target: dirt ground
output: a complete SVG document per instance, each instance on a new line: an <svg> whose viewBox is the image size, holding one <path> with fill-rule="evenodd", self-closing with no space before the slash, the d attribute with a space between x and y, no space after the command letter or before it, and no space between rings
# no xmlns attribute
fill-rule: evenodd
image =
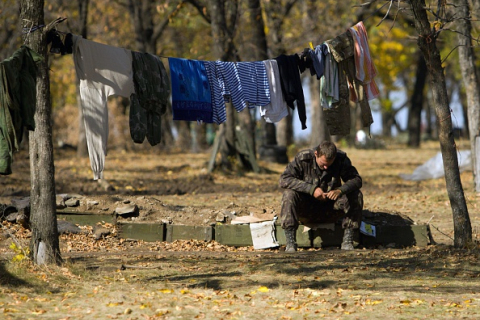
<svg viewBox="0 0 480 320"><path fill-rule="evenodd" d="M439 152L438 142L427 142L418 150L394 144L379 150L344 148L364 179L365 211L403 214L417 223L429 223L436 245L421 248L389 249L358 249L353 252L343 252L335 248L301 250L291 256L279 250L254 250L250 247L236 248L196 241L158 242L127 241L112 235L94 241L89 227L82 227L87 233L76 235L62 235L60 241L64 266L42 268L31 265L28 261L12 262L22 254L9 247L12 242L4 233L0 240L0 310L7 319L241 319L340 319L388 318L397 319L431 318L438 319L477 319L480 313L479 254L478 245L464 250L453 250L453 231L452 212L443 178L416 182L400 179L399 173L409 173ZM55 153L55 173L57 194L78 195L82 199L76 211L111 215L117 207L127 204L137 204L140 215L128 220L164 222L191 225L208 225L215 222L216 215L279 214L282 191L278 188L278 179L285 166L260 161L261 173L206 173L209 153L174 154L110 152L106 160L105 179L113 189L107 190L93 178L88 159L77 159L74 150L57 149ZM16 154L12 175L1 177L0 204L30 195L29 155L24 151ZM478 194L474 192L471 172L466 171L461 176L475 240L479 240L480 215ZM29 231L17 225L5 225L22 244L28 247ZM462 149L468 148L468 142L460 141L456 144ZM290 158L297 150L291 149Z"/></svg>

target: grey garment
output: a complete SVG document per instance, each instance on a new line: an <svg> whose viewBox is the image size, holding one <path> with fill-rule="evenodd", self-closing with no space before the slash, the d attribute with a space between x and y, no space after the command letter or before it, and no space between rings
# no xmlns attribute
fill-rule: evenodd
<svg viewBox="0 0 480 320"><path fill-rule="evenodd" d="M143 143L146 136L150 144L153 146L161 142L161 117L166 111L170 94L170 82L165 67L159 57L146 53L132 52L132 58L133 80L135 91L130 97L130 113L129 120L131 137L135 143Z"/></svg>
<svg viewBox="0 0 480 320"><path fill-rule="evenodd" d="M358 229L362 218L363 202L363 195L359 189L348 194L343 195L335 201L330 200L324 201L319 201L310 195L293 190L287 189L283 193L280 217L281 223L283 229L295 229L299 227L300 222L306 226L315 225L321 223L334 223L341 222L343 228L354 229Z"/></svg>
<svg viewBox="0 0 480 320"><path fill-rule="evenodd" d="M316 187L320 187L325 193L331 190L340 189L344 195L362 188L362 179L357 170L352 164L346 153L341 150L337 150L337 155L331 166L326 170L322 170L318 167L313 149L308 149L300 152L294 158L288 165L280 177L279 185L281 188L290 189L311 195L313 194Z"/></svg>
<svg viewBox="0 0 480 320"><path fill-rule="evenodd" d="M331 52L339 66L339 102L333 104L331 108L324 108L327 125L331 135L346 135L350 133L350 118L345 116L350 116L349 104L350 98L350 90L355 90L361 110L362 126L369 127L373 122L373 118L370 106L365 94L364 84L355 78L354 41L350 32L347 31L325 43L329 46Z"/></svg>

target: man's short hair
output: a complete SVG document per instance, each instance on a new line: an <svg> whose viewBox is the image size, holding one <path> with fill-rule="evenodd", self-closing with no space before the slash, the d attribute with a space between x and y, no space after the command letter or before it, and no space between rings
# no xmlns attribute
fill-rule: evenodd
<svg viewBox="0 0 480 320"><path fill-rule="evenodd" d="M337 149L334 143L329 141L323 141L318 145L316 149L318 157L321 157L323 154L327 160L330 160L335 158L337 153Z"/></svg>

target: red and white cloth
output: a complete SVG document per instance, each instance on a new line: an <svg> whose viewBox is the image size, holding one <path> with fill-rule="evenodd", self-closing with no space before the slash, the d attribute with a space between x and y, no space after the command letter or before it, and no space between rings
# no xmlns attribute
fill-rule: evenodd
<svg viewBox="0 0 480 320"><path fill-rule="evenodd" d="M364 84L367 99L371 100L379 96L379 90L374 79L377 74L377 71L371 57L370 52L367 33L362 20L352 27L349 30L354 40L354 56L356 72L355 77ZM356 101L359 100L355 95L351 100Z"/></svg>

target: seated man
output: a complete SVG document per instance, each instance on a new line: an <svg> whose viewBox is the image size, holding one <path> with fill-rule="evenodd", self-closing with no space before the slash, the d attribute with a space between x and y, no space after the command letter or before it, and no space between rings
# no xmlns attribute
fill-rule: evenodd
<svg viewBox="0 0 480 320"><path fill-rule="evenodd" d="M311 149L300 151L287 166L280 178L279 186L284 189L280 218L286 237L286 252L293 252L297 250L295 235L300 222L304 224L334 223L343 218L342 225L344 229L344 236L341 246L341 250L353 250L353 230L359 228L363 206L363 196L360 190L362 186L362 179L345 152L337 149L334 143L325 140L315 149Z"/></svg>

